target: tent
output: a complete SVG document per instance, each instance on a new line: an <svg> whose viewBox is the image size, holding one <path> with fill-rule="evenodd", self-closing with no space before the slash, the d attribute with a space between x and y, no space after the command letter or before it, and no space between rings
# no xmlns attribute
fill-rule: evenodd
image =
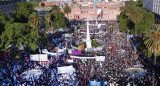
<svg viewBox="0 0 160 86"><path fill-rule="evenodd" d="M66 73L71 75L75 72L75 68L74 70L73 66L64 66L62 67L57 67L58 71L58 74L66 74Z"/></svg>
<svg viewBox="0 0 160 86"><path fill-rule="evenodd" d="M101 82L95 81L96 80L92 81L89 81L89 83L90 85L88 86L101 86Z"/></svg>
<svg viewBox="0 0 160 86"><path fill-rule="evenodd" d="M43 74L42 70L38 69L31 69L33 70L29 70L24 72L19 76L23 79L28 81L32 81L31 80L30 76L31 77L34 79L38 79L41 74Z"/></svg>

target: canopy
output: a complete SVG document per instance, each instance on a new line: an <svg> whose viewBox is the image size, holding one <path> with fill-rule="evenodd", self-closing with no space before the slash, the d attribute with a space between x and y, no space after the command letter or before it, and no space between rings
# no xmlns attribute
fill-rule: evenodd
<svg viewBox="0 0 160 86"><path fill-rule="evenodd" d="M63 34L64 37L72 37L72 34Z"/></svg>
<svg viewBox="0 0 160 86"><path fill-rule="evenodd" d="M75 72L75 68L74 70L73 66L64 66L62 67L57 67L58 71L58 75L59 74L67 73L71 75Z"/></svg>
<svg viewBox="0 0 160 86"><path fill-rule="evenodd" d="M92 81L89 81L89 83L90 85L88 86L101 86L101 82L95 81L96 80Z"/></svg>
<svg viewBox="0 0 160 86"><path fill-rule="evenodd" d="M57 53L48 52L48 50L46 49L42 49L42 53L47 54L53 56L57 56Z"/></svg>
<svg viewBox="0 0 160 86"><path fill-rule="evenodd" d="M128 73L132 76L134 75L135 77L144 76L147 74L145 73L144 69L140 68L129 68L125 71Z"/></svg>
<svg viewBox="0 0 160 86"><path fill-rule="evenodd" d="M32 79L28 77L33 77L33 79L38 79L41 74L43 73L42 70L38 69L31 69L33 70L29 70L24 72L19 76L23 79L27 79L25 80L30 81Z"/></svg>

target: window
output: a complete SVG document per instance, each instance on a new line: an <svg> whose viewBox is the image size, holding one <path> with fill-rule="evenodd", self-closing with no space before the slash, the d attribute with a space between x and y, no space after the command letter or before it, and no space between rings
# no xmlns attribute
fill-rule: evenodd
<svg viewBox="0 0 160 86"><path fill-rule="evenodd" d="M107 9L107 7L104 7L104 9Z"/></svg>
<svg viewBox="0 0 160 86"><path fill-rule="evenodd" d="M93 9L93 7L90 7L90 9Z"/></svg>

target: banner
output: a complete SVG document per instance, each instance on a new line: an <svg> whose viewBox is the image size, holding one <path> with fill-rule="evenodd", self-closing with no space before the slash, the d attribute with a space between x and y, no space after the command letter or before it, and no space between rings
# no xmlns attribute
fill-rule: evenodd
<svg viewBox="0 0 160 86"><path fill-rule="evenodd" d="M96 56L96 61L105 61L105 56Z"/></svg>
<svg viewBox="0 0 160 86"><path fill-rule="evenodd" d="M101 56L89 57L84 57L74 56L70 56L70 58L85 59L96 59L96 61L105 61L105 56Z"/></svg>
<svg viewBox="0 0 160 86"><path fill-rule="evenodd" d="M65 66L61 67L57 67L58 73L59 74L67 73L71 75L75 72L75 68L74 70L73 66Z"/></svg>
<svg viewBox="0 0 160 86"><path fill-rule="evenodd" d="M81 51L79 50L77 51L72 51L72 55L81 55Z"/></svg>
<svg viewBox="0 0 160 86"><path fill-rule="evenodd" d="M34 55L30 55L30 60L33 61L48 61L48 57L47 54L36 54Z"/></svg>

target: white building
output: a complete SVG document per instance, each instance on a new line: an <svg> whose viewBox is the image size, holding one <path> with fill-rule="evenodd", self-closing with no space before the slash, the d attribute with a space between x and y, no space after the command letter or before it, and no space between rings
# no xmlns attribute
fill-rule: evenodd
<svg viewBox="0 0 160 86"><path fill-rule="evenodd" d="M160 23L160 0L143 0L143 7L147 10L154 13L155 15L155 23Z"/></svg>
<svg viewBox="0 0 160 86"><path fill-rule="evenodd" d="M160 16L160 0L144 0L143 3L143 7L147 10L152 12L156 14L159 14Z"/></svg>

